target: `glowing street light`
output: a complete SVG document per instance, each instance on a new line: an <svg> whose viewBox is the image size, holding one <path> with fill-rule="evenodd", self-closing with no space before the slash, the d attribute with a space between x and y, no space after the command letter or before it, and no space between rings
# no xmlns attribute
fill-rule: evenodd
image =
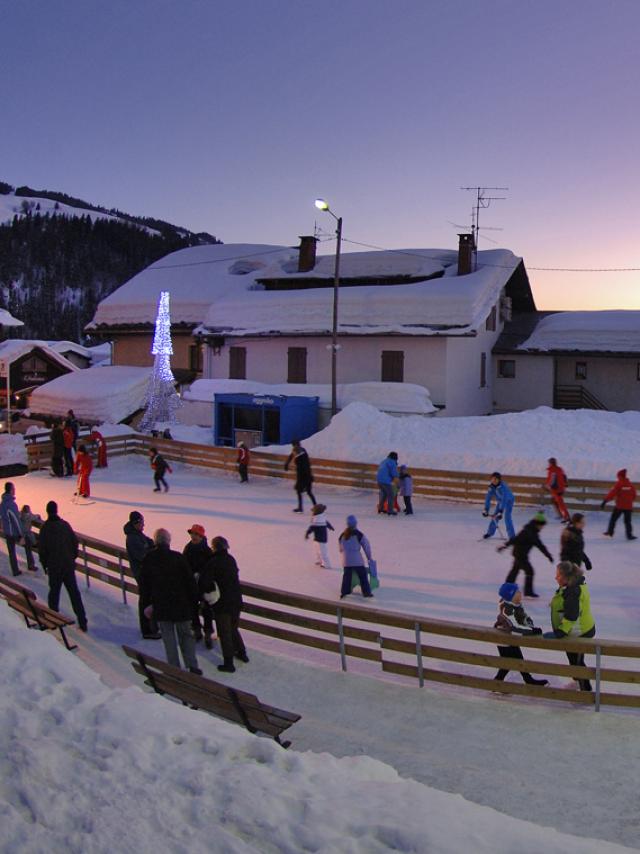
<svg viewBox="0 0 640 854"><path fill-rule="evenodd" d="M336 248L334 274L333 303L332 339L331 350L331 391L332 395L331 404L331 415L334 416L337 411L337 354L338 346L337 342L338 320L338 307L340 259L342 232L342 217L336 216L330 208L328 202L319 198L315 200L315 207L330 214L336 221Z"/></svg>

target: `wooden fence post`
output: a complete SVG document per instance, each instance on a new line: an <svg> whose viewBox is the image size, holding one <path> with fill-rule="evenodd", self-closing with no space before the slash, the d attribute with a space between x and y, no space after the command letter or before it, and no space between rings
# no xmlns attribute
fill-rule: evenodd
<svg viewBox="0 0 640 854"><path fill-rule="evenodd" d="M90 588L90 578L88 569L88 563L86 551L86 544L84 541L82 544L82 549L84 566L86 585L87 588Z"/></svg>
<svg viewBox="0 0 640 854"><path fill-rule="evenodd" d="M421 633L420 622L415 622L415 632L416 652L419 683L420 687L424 687L424 679L423 664L421 644Z"/></svg>
<svg viewBox="0 0 640 854"><path fill-rule="evenodd" d="M595 697L595 713L600 711L601 678L601 648L598 644L596 647L596 674Z"/></svg>
<svg viewBox="0 0 640 854"><path fill-rule="evenodd" d="M343 624L342 610L339 606L337 609L337 620L338 624L339 640L341 663L342 672L347 672L347 666L345 648Z"/></svg>
<svg viewBox="0 0 640 854"><path fill-rule="evenodd" d="M123 599L123 604L127 606L127 593L122 560L122 556L118 556L118 563L120 579L121 588Z"/></svg>

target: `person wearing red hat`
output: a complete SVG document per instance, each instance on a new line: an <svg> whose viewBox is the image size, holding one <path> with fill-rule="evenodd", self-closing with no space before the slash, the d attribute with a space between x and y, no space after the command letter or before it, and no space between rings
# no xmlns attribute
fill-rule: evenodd
<svg viewBox="0 0 640 854"><path fill-rule="evenodd" d="M607 502L615 499L615 506L610 518L607 530L604 532L604 536L613 537L616 523L620 516L623 515L626 535L628 540L634 540L638 538L633 535L631 520L631 516L636 495L636 489L627 477L627 469L622 469L617 472L617 479L616 483L601 503L600 508L604 509Z"/></svg>
<svg viewBox="0 0 640 854"><path fill-rule="evenodd" d="M195 523L188 530L190 540L183 549L183 555L191 569L197 584L202 570L212 557L212 551L207 542L205 529L202 525ZM212 615L207 613L207 609L203 607L204 631L205 646L210 649L212 645ZM193 620L192 624L196 641L201 641L203 637L203 630L198 609L198 603L195 603Z"/></svg>

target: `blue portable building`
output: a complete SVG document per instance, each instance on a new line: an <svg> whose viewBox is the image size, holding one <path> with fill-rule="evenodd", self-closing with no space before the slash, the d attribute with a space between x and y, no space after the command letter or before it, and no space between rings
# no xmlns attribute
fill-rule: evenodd
<svg viewBox="0 0 640 854"><path fill-rule="evenodd" d="M318 397L239 393L237 394L214 394L214 437L216 445L236 446L239 441L244 441L248 447L272 444L287 444L296 438L302 440L316 432L318 427Z"/></svg>

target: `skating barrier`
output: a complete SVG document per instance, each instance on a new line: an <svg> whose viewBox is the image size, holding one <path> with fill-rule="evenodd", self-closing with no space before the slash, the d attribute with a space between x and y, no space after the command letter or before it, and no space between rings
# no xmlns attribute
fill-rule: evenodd
<svg viewBox="0 0 640 854"><path fill-rule="evenodd" d="M600 638L545 639L539 636L522 637L483 627L388 611L357 604L338 602L280 590L249 582L242 582L244 606L240 625L242 629L286 643L311 648L334 655L345 672L350 658L361 659L379 666L382 672L416 680L420 686L440 683L459 687L592 706L597 712L604 705L640 708L640 643ZM96 580L119 589L125 606L130 594L137 595L137 585L131 573L125 549L84 534L77 534L81 546L76 571L84 576L87 589ZM507 666L515 679L519 672L577 680L592 680L593 691L581 691L574 687L537 686L511 681L498 682L493 679L493 671ZM520 647L525 660L501 658L495 651L497 645ZM583 653L593 662L584 666L570 665L562 660L566 652Z"/></svg>
<svg viewBox="0 0 640 854"><path fill-rule="evenodd" d="M235 448L210 446L149 437L138 434L106 437L109 458L113 458L132 453L147 455L150 447L155 446L167 460L235 473L237 452ZM484 501L489 479L489 472L476 473L417 468L411 467L414 494L442 501L466 502L480 504ZM314 457L312 461L315 483L370 490L377 495L376 475L377 464L318 459ZM570 511L597 511L602 499L611 487L613 481L583 480L571 480L563 498ZM514 493L517 504L538 507L551 505L550 497L544 486L544 478L504 473L505 479ZM294 472L284 472L286 456L253 451L251 455L250 476L294 478ZM27 444L30 471L50 467L51 447L48 442Z"/></svg>

